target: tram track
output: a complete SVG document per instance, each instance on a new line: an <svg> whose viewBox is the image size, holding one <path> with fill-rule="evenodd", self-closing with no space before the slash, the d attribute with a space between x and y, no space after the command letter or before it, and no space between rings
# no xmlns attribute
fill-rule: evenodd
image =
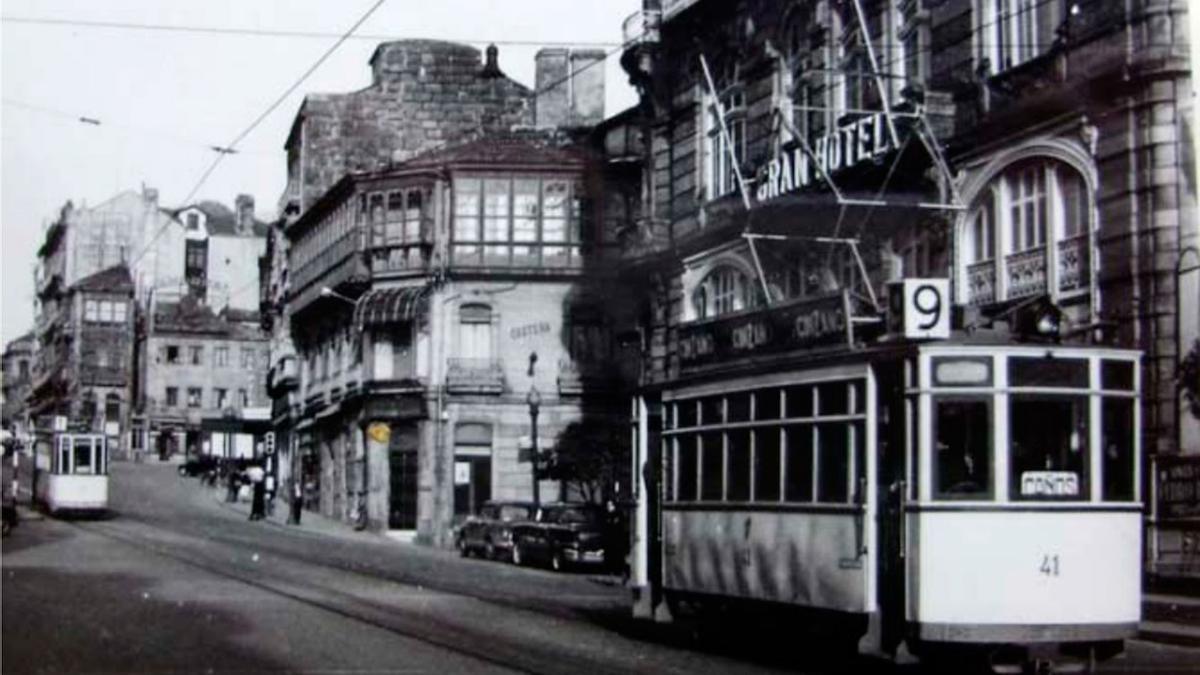
<svg viewBox="0 0 1200 675"><path fill-rule="evenodd" d="M137 518L123 518L160 536L149 536L107 521L66 524L83 532L100 536L183 565L407 639L414 640L479 662L483 665L524 673L592 672L621 673L645 672L644 661L632 654L632 662L620 663L620 653L606 648L592 655L573 642L546 642L547 633L536 643L524 638L538 635L537 625L563 630L565 616L547 616L542 611L495 603L490 600L389 579L321 561L311 562L269 552L254 555L243 550L244 542L218 541L223 550L212 550L213 540L161 529ZM454 622L436 613L439 605L471 605L471 611ZM363 596L384 584L389 587L378 594L391 597L390 605ZM340 585L357 589L344 591L327 583L313 583L333 574ZM656 666L655 670L695 672L694 665L676 664L677 668ZM487 615L504 615L504 622L486 621Z"/></svg>

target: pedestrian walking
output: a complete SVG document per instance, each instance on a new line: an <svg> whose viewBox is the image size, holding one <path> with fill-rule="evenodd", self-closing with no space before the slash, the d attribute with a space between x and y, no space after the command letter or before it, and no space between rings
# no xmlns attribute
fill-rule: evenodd
<svg viewBox="0 0 1200 675"><path fill-rule="evenodd" d="M226 498L226 502L232 503L237 501L239 488L239 475L236 470L236 466L231 461L224 466L227 490Z"/></svg>
<svg viewBox="0 0 1200 675"><path fill-rule="evenodd" d="M253 465L247 471L247 475L250 482L252 492L251 511L249 517L250 520L259 520L265 518L265 496L266 492L265 473L261 466Z"/></svg>
<svg viewBox="0 0 1200 675"><path fill-rule="evenodd" d="M293 476L291 479L291 511L289 523L297 526L301 524L301 516L303 508L303 488L302 481L298 478Z"/></svg>

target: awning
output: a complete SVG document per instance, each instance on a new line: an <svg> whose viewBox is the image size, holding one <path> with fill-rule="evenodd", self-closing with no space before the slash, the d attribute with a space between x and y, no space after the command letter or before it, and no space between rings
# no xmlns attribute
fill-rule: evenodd
<svg viewBox="0 0 1200 675"><path fill-rule="evenodd" d="M360 327L411 322L426 309L429 286L417 286L371 289L365 296L359 300L355 309L354 325Z"/></svg>

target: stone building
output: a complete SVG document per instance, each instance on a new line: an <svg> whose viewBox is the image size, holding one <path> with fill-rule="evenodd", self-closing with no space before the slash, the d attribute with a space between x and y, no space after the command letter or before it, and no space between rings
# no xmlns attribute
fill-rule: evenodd
<svg viewBox="0 0 1200 675"><path fill-rule="evenodd" d="M619 427L624 413L624 398L613 398L619 379L611 361L617 349L605 307L607 263L616 241L602 226L594 192L602 184L590 148L550 132L507 132L428 152L386 170L347 175L286 230L290 249L289 319L298 354L297 383L304 404L295 427L297 458L323 514L349 519L363 494L371 527L411 531L422 541L446 546L454 517L472 513L486 499L528 499L533 489L531 403L538 405L537 444L544 452L566 426L590 417ZM559 485L543 479L540 493L547 499L563 498Z"/></svg>
<svg viewBox="0 0 1200 675"><path fill-rule="evenodd" d="M6 345L0 361L0 370L3 374L3 405L0 416L0 427L20 435L27 431L26 399L32 382L35 365L35 335L31 332L14 339Z"/></svg>
<svg viewBox="0 0 1200 675"><path fill-rule="evenodd" d="M859 535L877 550L889 542L874 539L876 522L861 484L906 465L910 500L943 499L935 463L957 448L984 447L999 467L976 498L992 508L1031 498L1010 482L1032 446L1088 450L1091 471L1104 473L1076 498L1136 513L1142 467L1133 464L1138 440L1147 455L1195 451L1195 422L1179 418L1174 368L1199 330L1195 276L1181 285L1176 271L1198 245L1187 5L1153 0L1033 3L1004 0L887 0L883 2L649 0L627 21L623 65L641 94L645 209L625 248L624 279L645 289L646 309L639 317L642 375L634 406L644 476L663 476L663 483L642 484L639 540L669 542L634 563L633 586L653 588L652 576L732 593L755 584L754 575L713 580L708 557L681 563L682 546L668 540L695 525L690 542L715 558L720 519L750 508L814 513L865 511ZM994 350L1078 346L1081 354L1121 355L1109 377L1083 368L1072 387L1090 386L1088 397L1021 399L1022 376L995 382L996 398L977 408L984 436L966 437L961 409L928 394L927 377L912 370L876 378L875 362L906 348L929 349L932 343L890 333L905 318L884 301L896 281L929 280L939 316L948 311L947 344L987 344ZM793 589L823 608L871 610L886 579L833 560L804 571L816 585ZM881 428L854 426L867 419L921 427L911 438L882 436ZM821 524L823 550L837 547L846 519ZM660 599L643 594L639 606L649 613ZM1145 354L1136 377L1129 350ZM778 593L767 579L755 592ZM755 568L740 558L729 569ZM1141 411L1132 404L1140 382Z"/></svg>
<svg viewBox="0 0 1200 675"><path fill-rule="evenodd" d="M361 90L343 94L308 94L299 109L286 142L288 182L279 204L281 214L291 202L304 212L346 173L378 169L408 158L429 147L461 139L465 134L509 129L515 125L550 127L593 124L603 118L603 69L590 67L573 88L566 74L603 59L603 51L548 49L538 53L537 88L547 90L544 96L533 97L530 89L504 75L499 65L498 50L492 45L484 62L478 50L468 45L428 40L404 40L379 44L371 58L372 84Z"/></svg>
<svg viewBox="0 0 1200 675"><path fill-rule="evenodd" d="M259 300L259 275L258 262L265 250L267 225L256 219L254 197L243 194L236 197L234 211L216 201L204 201L178 209L173 215L184 227L184 269L182 289L218 313L226 307L247 311L257 311Z"/></svg>
<svg viewBox="0 0 1200 675"><path fill-rule="evenodd" d="M179 453L239 457L253 456L255 439L266 431L269 403L265 388L269 356L267 339L256 314L227 307L219 313L190 295L178 301L154 303L153 310L140 323L138 337L139 368L135 404L140 413L134 433L136 446L164 458Z"/></svg>
<svg viewBox="0 0 1200 675"><path fill-rule="evenodd" d="M134 288L128 267L118 265L80 279L70 286L40 295L40 307L36 329L37 361L28 401L28 414L39 431L51 429L55 415L65 417L69 428L108 435L115 457L129 449L127 433L130 409L128 388L132 378L133 356Z"/></svg>
<svg viewBox="0 0 1200 675"><path fill-rule="evenodd" d="M317 478L331 466L314 451L312 410L305 406L314 366L297 354L299 341L310 352L322 344L333 344L322 331L291 320L299 310L311 314L314 306L336 308L339 302L318 296L322 287L348 283L351 292L367 291L361 270L390 271L383 279L408 268L417 272L409 283L428 277L448 263L430 259L432 239L421 246L406 245L403 232L386 247L348 237L306 243L307 248L329 245L343 252L356 251L349 260L332 259L329 252L301 261L294 249L297 231L330 231L307 214L317 201L346 200L346 174L382 175L419 153L441 146L460 146L469 139L521 127L584 128L603 119L603 70L585 67L602 59L604 54L590 50L547 49L537 54L537 94L502 74L497 48L489 46L485 59L473 47L426 40L409 40L380 44L372 58L373 84L357 93L307 96L296 118L287 142L288 185L281 199L281 221L273 227L265 267L271 275L263 296L264 316L272 331L272 367L268 378L277 444L286 459L278 464L281 481L304 468L310 506L345 518L352 512L355 480L344 467L320 482ZM378 204L338 202L342 227L359 233L369 212L402 213L415 208L431 221L445 217L445 208L430 201L433 183L426 181L425 192L397 192ZM415 498L410 490L405 506L393 509L386 492L386 462L374 475L371 521L375 527L386 527L389 521L404 529L416 530ZM439 495L436 515L425 505L425 530L431 540L443 538L450 501ZM396 481L414 485L416 465L396 463ZM363 427L347 429L339 443L357 458L351 442L361 442ZM411 446L398 459L415 460ZM395 444L411 435L396 433ZM302 369L310 373L302 388ZM328 396L349 395L344 389Z"/></svg>

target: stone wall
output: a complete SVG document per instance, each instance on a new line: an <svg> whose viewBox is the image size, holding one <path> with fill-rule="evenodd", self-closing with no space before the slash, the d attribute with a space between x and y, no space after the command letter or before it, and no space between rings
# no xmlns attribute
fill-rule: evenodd
<svg viewBox="0 0 1200 675"><path fill-rule="evenodd" d="M300 158L295 169L302 172L299 197L301 210L306 209L347 172L378 169L439 145L466 139L470 134L533 124L532 91L506 76L485 71L479 50L469 46L429 40L406 40L381 44L371 59L373 83L363 90L344 94L311 94L304 101L287 144L289 153L297 152ZM294 183L294 176L289 175L289 185Z"/></svg>

